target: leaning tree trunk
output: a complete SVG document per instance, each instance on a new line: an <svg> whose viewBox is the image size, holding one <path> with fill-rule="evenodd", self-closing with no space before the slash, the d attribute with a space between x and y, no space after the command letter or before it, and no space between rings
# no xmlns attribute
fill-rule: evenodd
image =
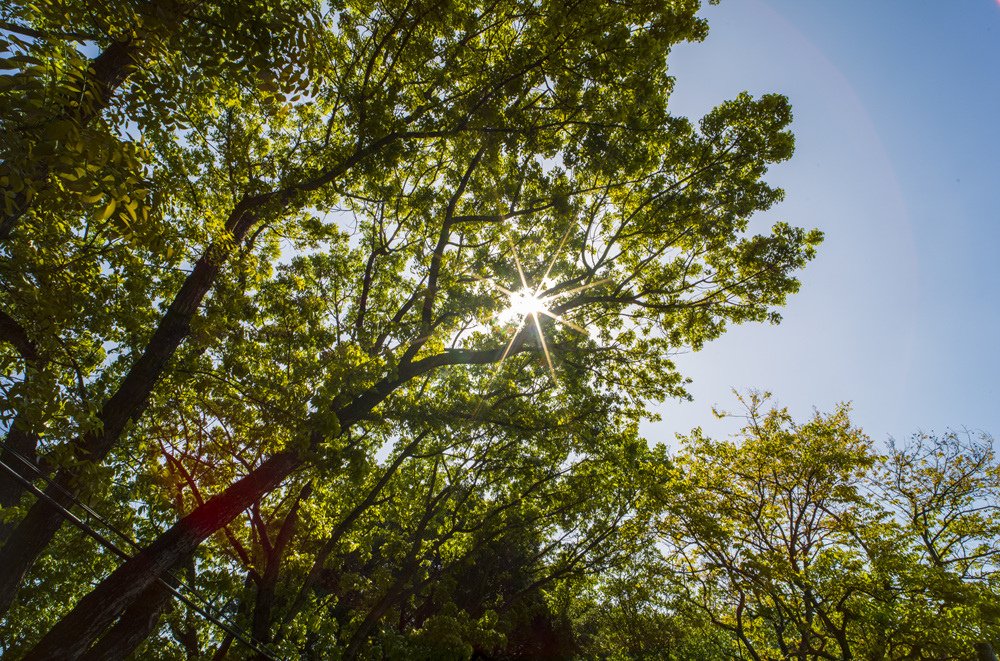
<svg viewBox="0 0 1000 661"><path fill-rule="evenodd" d="M0 471L0 508L10 508L18 505L24 492L24 487L21 481L9 472L14 471L20 477L30 482L34 480L41 469L38 463L37 449L38 437L34 434L24 430L20 418L15 418L8 431L0 459L6 467ZM1 522L0 527L0 543L7 539L14 529L14 523Z"/></svg>
<svg viewBox="0 0 1000 661"><path fill-rule="evenodd" d="M271 457L249 474L184 517L138 554L121 565L91 592L81 599L70 613L57 623L25 657L25 661L46 659L56 661L81 658L95 639L117 618L140 599L168 570L194 551L209 536L231 521L254 502L275 488L303 462L298 454L286 451ZM123 631L115 635L128 635Z"/></svg>
<svg viewBox="0 0 1000 661"><path fill-rule="evenodd" d="M148 587L126 611L110 630L81 657L87 661L114 661L129 657L136 649L155 629L162 614L168 610L172 602L172 593L158 581Z"/></svg>
<svg viewBox="0 0 1000 661"><path fill-rule="evenodd" d="M196 549L206 538L226 525L260 498L274 489L305 461L297 452L284 451L269 458L250 473L198 507L157 538L137 555L124 563L77 603L75 607L47 633L25 659L77 659L109 625L134 603L141 594L170 568ZM519 344L511 351L501 347L487 350L452 350L400 366L395 375L387 377L356 397L351 403L336 412L343 433L368 414L404 383L444 366L496 363L501 357L522 350ZM321 439L310 436L310 446Z"/></svg>
<svg viewBox="0 0 1000 661"><path fill-rule="evenodd" d="M228 252L214 243L206 250L184 282L153 334L145 350L123 379L116 391L102 407L99 430L80 437L74 443L75 452L80 460L100 463L115 446L127 424L139 417L148 403L151 393L177 349L190 333L190 325L204 298L213 286ZM42 499L35 503L0 550L0 616L7 612L27 572L61 526L64 518L59 508L71 508L78 475L78 470L62 469L45 491L47 497L59 505L55 508L49 500ZM258 218L250 209L259 202L259 198L244 198L234 209L227 224L234 238L233 245L238 245Z"/></svg>
<svg viewBox="0 0 1000 661"><path fill-rule="evenodd" d="M33 481L41 470L37 456L38 437L25 422L24 418L19 414L14 417L8 429L0 459L5 466L0 472L0 508L8 508L18 505L24 493L23 481ZM25 383L34 378L34 373L44 367L47 361L39 355L38 347L31 339L26 329L13 317L0 308L0 340L12 345L20 355L23 361L23 376ZM0 526L0 543L7 539L14 528L14 522L2 522Z"/></svg>
<svg viewBox="0 0 1000 661"><path fill-rule="evenodd" d="M230 241L212 243L195 265L153 335L143 354L102 409L99 433L76 439L75 450L80 460L101 462L118 441L124 427L140 415L167 362L190 331L190 323L204 297L213 286L222 265L247 236L250 229L258 222L261 205L273 201L269 213L279 213L288 208L301 192L316 189L335 180L366 158L404 137L420 137L420 133L398 134L392 133L361 147L341 163L302 184L258 195L246 195L237 203L226 222ZM62 514L47 503L37 502L19 528L26 527L15 545L12 539L0 549L0 617L7 612L27 572L39 554L48 544L62 523ZM381 383L360 397L343 412L351 421L354 409L366 411L383 399L399 384L411 377L442 365L460 362L456 357L471 354L459 351L436 356L409 364L410 375L405 378ZM498 358L499 351L471 352L473 363L492 362ZM65 498L60 493L76 480L49 489L54 499Z"/></svg>
<svg viewBox="0 0 1000 661"><path fill-rule="evenodd" d="M251 635L255 641L265 645L270 644L272 640L272 618L281 566L295 531L298 519L298 513L302 499L308 499L312 491L312 484L307 484L299 494L280 526L276 541L268 552L265 548L265 567L257 586L257 591L251 621ZM265 538L267 530L261 530L261 539Z"/></svg>

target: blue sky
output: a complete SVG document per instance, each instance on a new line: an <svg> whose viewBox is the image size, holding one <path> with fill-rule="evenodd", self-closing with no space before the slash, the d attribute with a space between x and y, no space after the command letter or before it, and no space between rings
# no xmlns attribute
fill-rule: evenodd
<svg viewBox="0 0 1000 661"><path fill-rule="evenodd" d="M704 43L678 46L670 58L676 86L672 103L675 113L695 117L740 91L785 93L795 111L796 156L773 170L769 179L787 189L786 201L754 222L759 231L778 218L827 233L817 259L802 273L802 288L783 311L782 325L737 327L699 352L677 356L679 369L692 378L693 402L668 402L658 408L664 420L643 426L651 440L668 440L699 425L715 435L736 431L738 420L714 421L711 406L737 409L731 389L765 388L800 417L847 400L853 402L856 421L876 440L964 426L1000 435L1000 279L1000 5L994 0L841 0L834 2L791 0L727 0L702 9L711 29Z"/></svg>

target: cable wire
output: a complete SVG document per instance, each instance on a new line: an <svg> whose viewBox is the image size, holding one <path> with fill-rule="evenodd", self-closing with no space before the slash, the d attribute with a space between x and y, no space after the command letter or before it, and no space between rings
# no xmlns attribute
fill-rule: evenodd
<svg viewBox="0 0 1000 661"><path fill-rule="evenodd" d="M157 577L157 581L184 604L259 654L274 661L281 661L278 657L262 643L235 625L212 613L209 609L213 608L210 602L195 589L168 571L167 576L185 589L198 597L206 606L199 605L175 586L162 577ZM0 468L4 469L39 500L43 500L69 522L126 562L133 557L110 539L71 512L0 458ZM80 501L76 496L44 474L34 463L17 451L7 445L5 441L0 441L1 447L31 469L49 485L57 488L74 503L135 549L142 548L132 538L116 528L90 507Z"/></svg>

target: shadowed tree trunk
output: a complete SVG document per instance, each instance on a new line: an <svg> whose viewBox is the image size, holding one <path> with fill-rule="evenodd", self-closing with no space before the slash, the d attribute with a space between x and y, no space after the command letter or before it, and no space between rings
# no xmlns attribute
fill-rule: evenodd
<svg viewBox="0 0 1000 661"><path fill-rule="evenodd" d="M132 558L121 565L88 594L44 636L37 646L26 655L24 659L75 659L155 581L194 550L208 537L226 525L260 498L274 489L304 462L301 456L294 451L285 451L268 458L250 473L188 514ZM399 387L414 378L448 365L488 364L523 350L523 341L515 341L507 351L502 348L487 350L451 350L400 366L394 377L384 379L337 412L343 432L365 417ZM322 439L317 435L310 439L314 445Z"/></svg>
<svg viewBox="0 0 1000 661"><path fill-rule="evenodd" d="M34 481L39 470L37 452L38 436L26 428L22 416L16 416L9 427L0 459L7 466L0 470L0 509L18 505L25 491L25 487L17 475L28 481ZM5 311L0 310L0 339L14 346L24 363L25 380L32 378L32 373L44 366L45 361L39 357L38 349L26 330L19 322ZM0 526L0 544L6 539L14 528L14 522L2 522Z"/></svg>
<svg viewBox="0 0 1000 661"><path fill-rule="evenodd" d="M266 645L272 641L271 623L276 591L282 562L289 544L293 536L298 517L298 511L302 500L308 498L313 488L308 484L300 493L282 522L275 542L271 544L267 537L266 527L261 526L261 539L265 546L265 567L259 583L253 613L251 635L257 641Z"/></svg>
<svg viewBox="0 0 1000 661"><path fill-rule="evenodd" d="M135 650L155 629L161 615L170 608L173 594L160 582L155 582L138 597L133 605L124 612L121 617L81 658L91 661L113 661L129 657Z"/></svg>
<svg viewBox="0 0 1000 661"><path fill-rule="evenodd" d="M80 601L72 611L51 629L24 659L79 659L90 645L113 621L144 596L160 577L194 551L204 539L231 521L260 497L277 487L302 462L296 453L284 452L269 458L251 473L180 520L137 555L125 562ZM131 619L133 629L138 629L143 623ZM129 636L134 632L122 630L115 636Z"/></svg>
<svg viewBox="0 0 1000 661"><path fill-rule="evenodd" d="M222 266L247 237L250 230L258 223L261 206L272 202L271 215L285 211L297 198L298 192L314 190L332 182L362 161L391 144L403 139L437 137L462 130L450 129L446 131L392 133L358 148L344 161L301 184L258 195L244 196L235 206L225 224L229 240L212 243L195 264L156 329L143 353L124 378L115 393L102 407L99 430L75 439L74 452L81 461L101 462L117 443L126 425L139 417L146 406L153 389L179 345L190 335L190 325L202 301L214 285ZM7 612L27 571L61 526L63 515L48 502L36 502L0 551L0 617ZM60 470L46 492L61 507L70 508L78 475L76 470ZM373 388L348 408L361 407L365 412L387 396L401 381L387 382ZM422 373L442 364L457 364L455 353L409 364L424 370L414 373ZM491 363L495 352L477 352L486 356L474 360Z"/></svg>
<svg viewBox="0 0 1000 661"><path fill-rule="evenodd" d="M145 350L123 379L119 387L101 409L99 429L77 438L74 444L75 455L82 461L101 462L116 444L127 424L139 417L146 406L153 389L179 345L190 333L190 324L203 300L212 287L228 253L213 244L198 261L180 289L152 336ZM0 616L8 610L26 573L62 525L63 515L48 502L38 500L13 531L0 551ZM61 469L45 491L62 508L72 508L78 473L77 469ZM227 224L238 246L258 218L249 210L261 201L257 198L246 198L234 208Z"/></svg>

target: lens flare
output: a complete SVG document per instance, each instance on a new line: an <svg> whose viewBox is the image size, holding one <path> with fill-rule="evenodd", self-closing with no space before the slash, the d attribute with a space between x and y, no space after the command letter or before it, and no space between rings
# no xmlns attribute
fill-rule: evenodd
<svg viewBox="0 0 1000 661"><path fill-rule="evenodd" d="M566 230L546 267L537 287L530 286L515 243L508 236L507 240L510 245L510 255L516 268L521 288L515 291L504 287L492 279L478 278L508 297L510 303L495 319L503 324L516 326L506 347L487 386L487 391L495 379L521 331L529 324L533 325L537 333L537 339L548 369L553 381L558 381L553 360L542 328L541 315L545 315L558 323L586 336L590 334L586 329L549 309L555 298L582 291L607 282L606 278L575 287L553 294L553 290L559 289L549 278L570 234L571 227ZM480 409L476 406L476 416Z"/></svg>
<svg viewBox="0 0 1000 661"><path fill-rule="evenodd" d="M515 320L519 320L528 315L548 312L545 303L531 289L522 289L510 295L510 304L505 314Z"/></svg>

